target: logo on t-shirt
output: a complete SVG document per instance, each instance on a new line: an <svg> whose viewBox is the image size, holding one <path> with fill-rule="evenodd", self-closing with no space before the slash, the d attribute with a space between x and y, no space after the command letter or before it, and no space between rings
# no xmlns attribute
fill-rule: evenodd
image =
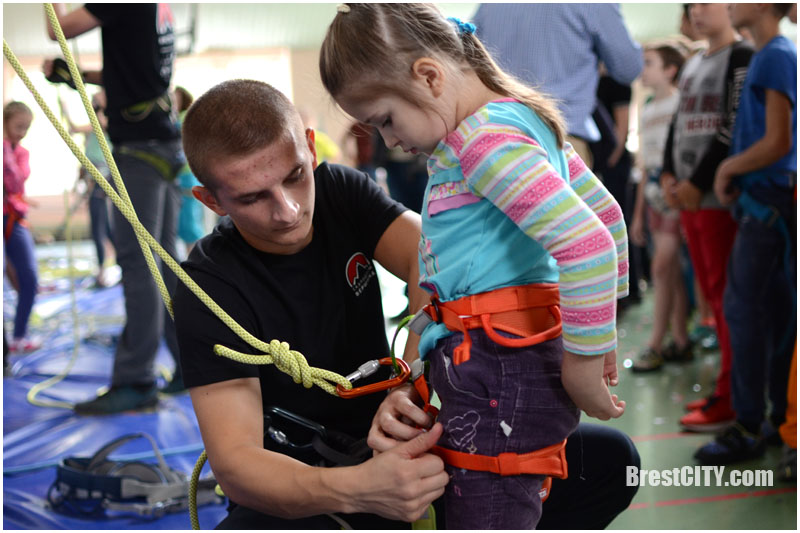
<svg viewBox="0 0 800 533"><path fill-rule="evenodd" d="M376 273L372 264L366 256L362 252L357 252L351 256L347 263L346 270L346 278L348 283L358 297L363 292L371 279L375 277Z"/></svg>

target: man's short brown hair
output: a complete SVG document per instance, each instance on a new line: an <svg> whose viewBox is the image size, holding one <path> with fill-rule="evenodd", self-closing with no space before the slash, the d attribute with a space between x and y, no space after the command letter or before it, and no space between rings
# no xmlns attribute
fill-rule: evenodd
<svg viewBox="0 0 800 533"><path fill-rule="evenodd" d="M270 145L281 138L299 123L296 109L286 96L268 84L260 81L237 79L220 83L195 100L187 112L182 126L183 146L189 165L193 173L204 186L213 188L215 178L210 171L210 165L213 161L234 156L245 156Z"/></svg>

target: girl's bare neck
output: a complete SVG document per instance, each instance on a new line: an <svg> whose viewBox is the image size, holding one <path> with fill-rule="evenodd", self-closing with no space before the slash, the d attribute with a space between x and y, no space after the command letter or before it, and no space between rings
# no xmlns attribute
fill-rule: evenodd
<svg viewBox="0 0 800 533"><path fill-rule="evenodd" d="M461 123L464 119L473 114L479 109L492 101L506 97L503 95L495 92L485 86L474 71L465 74L463 82L459 81L459 87L454 89L457 90L456 107L456 125Z"/></svg>

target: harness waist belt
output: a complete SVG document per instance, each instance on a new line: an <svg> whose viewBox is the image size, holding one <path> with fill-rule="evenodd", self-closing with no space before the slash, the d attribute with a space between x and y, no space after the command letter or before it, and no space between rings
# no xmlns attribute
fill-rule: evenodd
<svg viewBox="0 0 800 533"><path fill-rule="evenodd" d="M562 479L567 479L567 465L565 453L566 439L561 442L536 451L523 454L511 453L502 453L497 456L488 456L461 452L437 446L432 448L432 452L440 457L445 463L455 467L470 470L493 472L502 476L508 476L524 474L536 474L556 477Z"/></svg>
<svg viewBox="0 0 800 533"><path fill-rule="evenodd" d="M560 293L557 284L532 284L524 286L508 287L461 298L457 300L441 302L435 294L431 303L422 310L436 322L444 324L450 331L461 332L464 336L464 340L454 351L454 363L458 365L469 360L471 341L468 330L482 328L493 341L502 346L511 347L526 347L556 338L561 335ZM515 335L521 338L510 338L499 335L496 329Z"/></svg>

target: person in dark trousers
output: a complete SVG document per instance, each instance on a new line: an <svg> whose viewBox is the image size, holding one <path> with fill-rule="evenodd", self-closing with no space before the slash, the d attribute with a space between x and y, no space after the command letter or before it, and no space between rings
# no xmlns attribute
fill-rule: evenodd
<svg viewBox="0 0 800 533"><path fill-rule="evenodd" d="M181 194L174 179L185 161L181 147L180 134L168 92L175 54L172 12L167 4L88 4L70 11L62 4L53 5L66 38L73 38L97 27L102 30L103 70L82 72L85 82L104 85L107 99L108 134L114 145L114 157L134 208L141 222L171 256L175 257L176 233ZM99 397L75 405L77 414L96 415L153 407L158 403L154 364L162 337L177 362L177 344L174 327L145 261L141 248L130 224L119 211L115 209L113 228L118 263L121 267L126 313L126 324L116 348L110 390ZM169 293L174 291L176 277L169 269L161 268ZM51 60L45 63L45 74L49 79L59 81ZM55 39L54 31L47 23L50 38ZM173 380L180 380L180 366Z"/></svg>

